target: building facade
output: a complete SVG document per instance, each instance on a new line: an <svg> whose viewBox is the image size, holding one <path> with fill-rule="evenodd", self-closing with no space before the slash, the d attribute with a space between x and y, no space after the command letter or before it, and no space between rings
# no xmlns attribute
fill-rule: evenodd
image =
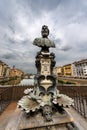
<svg viewBox="0 0 87 130"><path fill-rule="evenodd" d="M53 72L54 75L58 76L58 67L54 67Z"/></svg>
<svg viewBox="0 0 87 130"><path fill-rule="evenodd" d="M56 76L63 76L64 73L63 68L62 66L58 67L54 67L53 72Z"/></svg>
<svg viewBox="0 0 87 130"><path fill-rule="evenodd" d="M8 65L6 69L6 74L5 75L6 77L10 77L10 67Z"/></svg>
<svg viewBox="0 0 87 130"><path fill-rule="evenodd" d="M2 74L3 70L3 63L4 62L0 61L0 77L3 77L3 72Z"/></svg>
<svg viewBox="0 0 87 130"><path fill-rule="evenodd" d="M58 67L55 67L53 72L54 72L55 75L58 76L73 77L74 76L74 72L75 68L73 71L74 65L72 64L66 64L66 65Z"/></svg>
<svg viewBox="0 0 87 130"><path fill-rule="evenodd" d="M0 76L1 78L5 77L9 77L10 71L10 67L5 63L1 61L0 62Z"/></svg>
<svg viewBox="0 0 87 130"><path fill-rule="evenodd" d="M76 78L74 77L79 78L87 78L87 59L82 59L84 60L77 61L73 63L64 65L64 66L59 67L55 67L53 72L54 72L55 75L58 76L72 77Z"/></svg>
<svg viewBox="0 0 87 130"><path fill-rule="evenodd" d="M58 68L58 76L63 76L64 75L64 71L62 66L61 66L59 67Z"/></svg>
<svg viewBox="0 0 87 130"><path fill-rule="evenodd" d="M8 65L4 63L3 66L3 70L2 74L3 72L3 77L6 77L7 75L7 71Z"/></svg>
<svg viewBox="0 0 87 130"><path fill-rule="evenodd" d="M74 69L74 73L76 70L76 75L74 76L81 78L87 78L87 59L84 59L73 63L75 67Z"/></svg>
<svg viewBox="0 0 87 130"><path fill-rule="evenodd" d="M10 69L10 76L13 77L17 77L15 76L19 77L22 77L24 73L23 72L23 71L17 68L13 67L14 68Z"/></svg>
<svg viewBox="0 0 87 130"><path fill-rule="evenodd" d="M71 64L67 64L63 66L63 76L70 77L74 76L73 75L73 65Z"/></svg>

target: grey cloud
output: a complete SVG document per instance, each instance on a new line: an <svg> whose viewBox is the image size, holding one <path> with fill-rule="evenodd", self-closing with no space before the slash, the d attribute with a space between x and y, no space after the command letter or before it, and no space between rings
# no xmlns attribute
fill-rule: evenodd
<svg viewBox="0 0 87 130"><path fill-rule="evenodd" d="M15 53L6 53L8 54L4 54L2 57L2 58L10 60L15 60L16 58L16 61L18 57L21 57Z"/></svg>
<svg viewBox="0 0 87 130"><path fill-rule="evenodd" d="M54 37L54 42L56 46L56 50L67 51L71 50L73 47L72 46L68 44L62 45L63 43L62 39L58 38L60 39L55 39Z"/></svg>
<svg viewBox="0 0 87 130"><path fill-rule="evenodd" d="M34 1L36 0L24 0L26 1L22 0L19 0L19 4L20 2L24 7L27 6L28 8L29 4L35 14L35 11L37 13L38 12L39 13L44 10L52 10L56 8L62 1L63 0L55 0L50 2L50 0L43 0L45 1L40 0Z"/></svg>
<svg viewBox="0 0 87 130"><path fill-rule="evenodd" d="M10 65L15 65L24 70L27 72L28 71L34 72L35 68L34 62L36 53L40 50L40 48L33 46L32 43L35 37L40 37L40 29L43 23L48 25L50 29L50 33L51 33L49 37L54 41L56 45L56 49L50 49L54 52L55 52L57 64L63 64L71 62L75 60L78 60L78 58L87 56L87 44L86 46L87 40L87 35L86 37L87 31L87 0L65 0L67 1L61 0L52 0L54 1L46 0L43 1L39 0L35 1L35 0L6 0L2 0L4 1L0 1L0 34L1 32L0 39L0 44L1 42L0 49L0 57Z"/></svg>
<svg viewBox="0 0 87 130"><path fill-rule="evenodd" d="M70 51L68 50L72 49L72 47L68 45L63 46L60 50L67 51Z"/></svg>
<svg viewBox="0 0 87 130"><path fill-rule="evenodd" d="M11 22L9 26L8 24L8 27L12 32L14 35L15 31L14 25L10 25L13 23Z"/></svg>

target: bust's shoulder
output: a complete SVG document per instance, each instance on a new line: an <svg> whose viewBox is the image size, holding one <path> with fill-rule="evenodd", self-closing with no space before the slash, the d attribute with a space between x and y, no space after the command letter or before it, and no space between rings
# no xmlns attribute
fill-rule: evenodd
<svg viewBox="0 0 87 130"><path fill-rule="evenodd" d="M41 43L41 38L35 38L33 42L34 45L38 45L36 44Z"/></svg>
<svg viewBox="0 0 87 130"><path fill-rule="evenodd" d="M43 39L45 40L45 42L43 41L45 44L45 46L50 47L56 48L55 47L55 43L51 40L48 38Z"/></svg>
<svg viewBox="0 0 87 130"><path fill-rule="evenodd" d="M33 42L34 45L41 47L45 46L48 47L55 47L55 46L54 42L49 39L50 38L35 38Z"/></svg>

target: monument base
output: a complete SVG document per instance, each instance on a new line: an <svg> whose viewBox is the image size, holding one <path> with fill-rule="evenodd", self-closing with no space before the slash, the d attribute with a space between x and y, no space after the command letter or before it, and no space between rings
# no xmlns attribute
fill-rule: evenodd
<svg viewBox="0 0 87 130"><path fill-rule="evenodd" d="M8 122L5 128L5 130L79 130L74 124L73 119L65 110L63 114L62 114L58 112L53 113L52 120L53 121L45 121L45 120L40 111L27 116L26 117L26 113L22 111L18 108L17 108L13 114L12 113L11 117Z"/></svg>
<svg viewBox="0 0 87 130"><path fill-rule="evenodd" d="M30 129L35 130L77 130L73 124L73 118L71 117L70 116L65 110L63 114L58 113L60 112L55 112L52 117L52 121L47 121L49 122L45 121L45 120L41 113L42 112L38 112L34 114L32 114L27 117L26 118L26 114L24 114L24 117L23 115L21 121L19 125L19 130L32 130Z"/></svg>

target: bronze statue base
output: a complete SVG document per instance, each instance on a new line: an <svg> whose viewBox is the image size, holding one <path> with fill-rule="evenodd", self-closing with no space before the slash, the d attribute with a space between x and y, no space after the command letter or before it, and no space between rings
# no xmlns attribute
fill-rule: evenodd
<svg viewBox="0 0 87 130"><path fill-rule="evenodd" d="M52 117L52 121L45 121L44 117L41 115L41 112L38 112L34 114L32 114L27 117L26 116L25 114L23 115L21 121L19 125L19 130L32 130L30 129L35 130L78 130L77 127L74 126L73 122L73 118L71 117L70 116L65 110L63 114L58 113L60 112L55 112Z"/></svg>
<svg viewBox="0 0 87 130"><path fill-rule="evenodd" d="M50 121L46 121L44 117L44 115L43 117L41 111L38 111L34 113L30 113L32 114L26 116L26 113L22 111L21 111L18 107L11 116L5 128L5 130L79 130L75 125L73 121L73 119L66 111L62 111L64 112L62 113L57 112L57 111L53 113L52 120Z"/></svg>

